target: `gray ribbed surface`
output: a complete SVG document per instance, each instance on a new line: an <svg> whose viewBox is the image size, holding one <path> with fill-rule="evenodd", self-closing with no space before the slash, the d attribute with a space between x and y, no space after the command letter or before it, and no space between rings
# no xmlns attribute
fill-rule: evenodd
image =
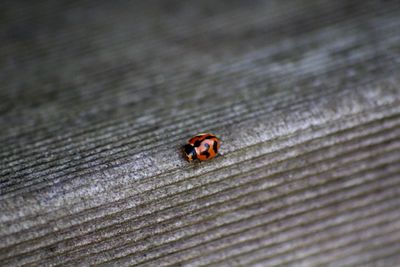
<svg viewBox="0 0 400 267"><path fill-rule="evenodd" d="M5 266L86 266L90 264L124 266L204 266L400 266L400 4L396 1L209 1L64 1L44 1L35 4L21 1L5 1L1 2L0 85L0 265ZM179 149L192 134L206 131L214 133L222 138L221 156L209 162L189 164L182 159Z"/></svg>

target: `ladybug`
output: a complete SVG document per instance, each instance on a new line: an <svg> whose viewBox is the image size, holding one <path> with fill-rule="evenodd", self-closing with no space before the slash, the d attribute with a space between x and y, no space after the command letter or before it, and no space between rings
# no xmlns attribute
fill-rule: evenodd
<svg viewBox="0 0 400 267"><path fill-rule="evenodd" d="M220 141L215 135L208 133L201 133L191 138L188 142L183 148L185 158L190 162L196 159L203 161L213 158L217 155L220 147Z"/></svg>

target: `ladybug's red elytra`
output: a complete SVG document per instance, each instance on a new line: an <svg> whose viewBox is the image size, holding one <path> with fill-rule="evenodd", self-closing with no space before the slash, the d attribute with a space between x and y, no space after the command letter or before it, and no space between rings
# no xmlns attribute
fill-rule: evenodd
<svg viewBox="0 0 400 267"><path fill-rule="evenodd" d="M220 147L220 141L215 135L208 133L201 133L191 138L188 142L183 148L184 154L186 159L190 162L196 159L203 161L213 158L217 155Z"/></svg>

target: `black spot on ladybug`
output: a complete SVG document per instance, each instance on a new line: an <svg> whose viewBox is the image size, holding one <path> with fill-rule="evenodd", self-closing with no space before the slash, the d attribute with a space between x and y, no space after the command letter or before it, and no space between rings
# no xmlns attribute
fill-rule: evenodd
<svg viewBox="0 0 400 267"><path fill-rule="evenodd" d="M202 140L196 140L194 143L195 148L196 147L199 147L201 144Z"/></svg>
<svg viewBox="0 0 400 267"><path fill-rule="evenodd" d="M214 142L213 145L213 149L215 153L218 153L218 147L217 142Z"/></svg>
<svg viewBox="0 0 400 267"><path fill-rule="evenodd" d="M206 156L207 158L210 157L210 153L207 151L203 151L201 154Z"/></svg>
<svg viewBox="0 0 400 267"><path fill-rule="evenodd" d="M211 135L210 136L206 136L205 139L212 139L216 137L212 135Z"/></svg>

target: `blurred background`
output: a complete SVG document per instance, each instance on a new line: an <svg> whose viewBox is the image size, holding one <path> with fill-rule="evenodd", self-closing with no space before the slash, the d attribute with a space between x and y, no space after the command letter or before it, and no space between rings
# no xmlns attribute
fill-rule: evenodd
<svg viewBox="0 0 400 267"><path fill-rule="evenodd" d="M147 1L3 1L0 7L0 266L7 266L275 266L400 266L400 5L399 1L258 0L200 1L151 0ZM187 163L179 151L189 138L200 132L212 132L222 139L221 154L211 161Z"/></svg>

